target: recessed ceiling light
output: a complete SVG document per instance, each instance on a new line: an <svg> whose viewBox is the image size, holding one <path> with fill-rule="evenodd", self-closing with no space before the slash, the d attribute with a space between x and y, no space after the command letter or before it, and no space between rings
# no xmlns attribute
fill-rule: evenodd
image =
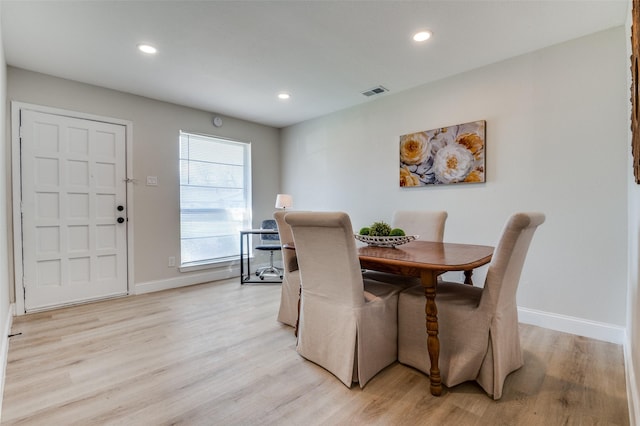
<svg viewBox="0 0 640 426"><path fill-rule="evenodd" d="M417 42L422 42L428 40L432 35L433 34L429 31L422 31L415 33L413 37L413 40Z"/></svg>
<svg viewBox="0 0 640 426"><path fill-rule="evenodd" d="M284 93L280 93L277 95L279 99L283 100L287 100L291 98L290 94L286 93L282 92Z"/></svg>
<svg viewBox="0 0 640 426"><path fill-rule="evenodd" d="M150 45L146 44L140 44L137 46L140 51L149 54L153 54L157 53L157 49L154 47Z"/></svg>

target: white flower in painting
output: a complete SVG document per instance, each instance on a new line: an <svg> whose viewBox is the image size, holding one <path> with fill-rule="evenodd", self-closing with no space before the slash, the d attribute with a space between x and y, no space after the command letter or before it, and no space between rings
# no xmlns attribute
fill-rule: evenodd
<svg viewBox="0 0 640 426"><path fill-rule="evenodd" d="M435 153L447 145L455 142L454 137L451 131L447 128L441 128L434 131L433 135L430 139L430 147L432 155L435 155Z"/></svg>
<svg viewBox="0 0 640 426"><path fill-rule="evenodd" d="M462 145L456 144L449 144L438 151L435 156L434 169L436 180L441 183L454 183L464 181L465 177L469 174L474 164L474 157L472 153Z"/></svg>

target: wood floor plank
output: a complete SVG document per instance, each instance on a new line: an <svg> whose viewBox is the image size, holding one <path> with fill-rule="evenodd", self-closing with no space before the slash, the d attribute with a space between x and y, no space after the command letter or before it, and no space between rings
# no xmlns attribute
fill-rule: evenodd
<svg viewBox="0 0 640 426"><path fill-rule="evenodd" d="M525 366L508 376L502 400L493 401L473 381L445 390L440 398L430 395L428 377L418 371L397 363L385 368L362 389L356 384L350 389L322 368L297 355L293 330L275 321L280 295L279 285L239 285L236 279L155 293L134 296L17 317L11 333L22 333L10 339L2 415L2 425L306 425L556 425L629 425L622 346L620 346L521 324Z"/></svg>

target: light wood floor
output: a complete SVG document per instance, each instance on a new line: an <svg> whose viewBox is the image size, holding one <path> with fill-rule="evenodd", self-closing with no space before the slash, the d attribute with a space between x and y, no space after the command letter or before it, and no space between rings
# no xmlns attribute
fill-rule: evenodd
<svg viewBox="0 0 640 426"><path fill-rule="evenodd" d="M520 326L526 365L508 377L503 398L497 402L488 398L477 385L469 383L445 390L441 398L430 396L427 376L397 362L381 372L361 390L358 386L348 389L332 375L297 355L292 329L275 322L280 285L241 285L235 280L125 298L15 318L13 333L23 333L11 338L2 413L2 424L65 425L379 425L629 425L622 347L527 325Z"/></svg>

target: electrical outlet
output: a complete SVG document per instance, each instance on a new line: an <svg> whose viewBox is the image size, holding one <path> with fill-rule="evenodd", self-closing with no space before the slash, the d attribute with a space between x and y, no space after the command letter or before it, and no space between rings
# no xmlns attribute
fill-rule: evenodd
<svg viewBox="0 0 640 426"><path fill-rule="evenodd" d="M176 265L176 258L173 256L172 256L168 258L168 267L175 267Z"/></svg>

